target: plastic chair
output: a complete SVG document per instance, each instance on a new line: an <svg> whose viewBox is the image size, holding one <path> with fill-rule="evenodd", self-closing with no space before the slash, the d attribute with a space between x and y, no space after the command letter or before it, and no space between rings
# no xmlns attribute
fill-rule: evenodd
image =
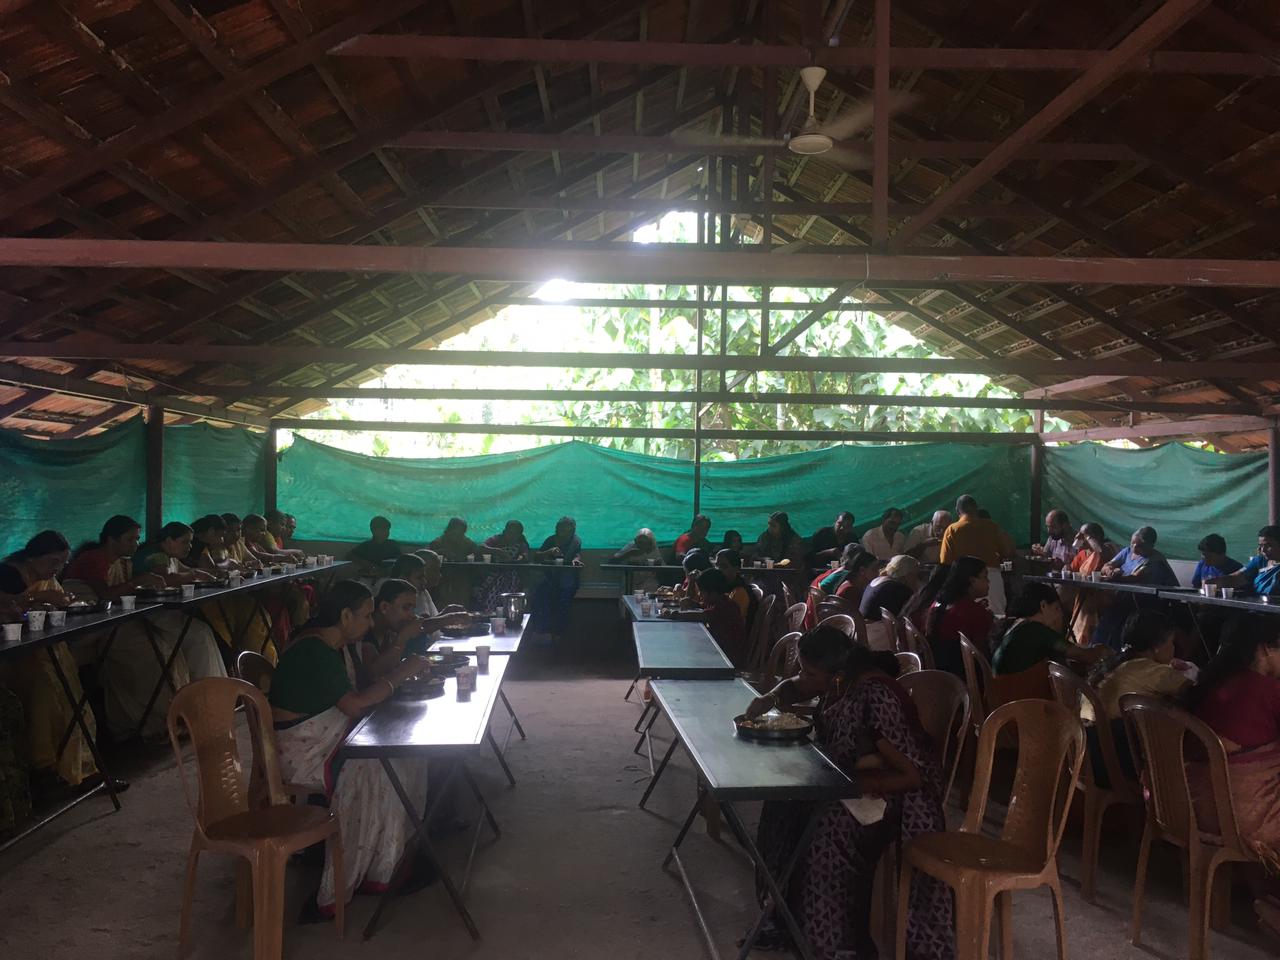
<svg viewBox="0 0 1280 960"><path fill-rule="evenodd" d="M1051 686L1056 700L1079 717L1084 703L1090 704L1094 720L1092 724L1097 740L1097 749L1103 761L1110 786L1104 787L1097 782L1093 763L1088 760L1083 764L1076 788L1084 797L1084 819L1082 845L1081 892L1086 902L1093 903L1095 898L1097 861L1101 829L1106 812L1111 806L1119 804L1143 805L1144 801L1140 785L1123 769L1116 750L1112 727L1097 692L1067 666L1050 661L1048 665Z"/></svg>
<svg viewBox="0 0 1280 960"><path fill-rule="evenodd" d="M852 615L858 612L856 606L843 598L836 596L823 596L816 599L815 607L820 620L830 616L841 615Z"/></svg>
<svg viewBox="0 0 1280 960"><path fill-rule="evenodd" d="M1001 958L1013 957L1012 892L1048 886L1054 899L1058 960L1066 960L1063 900L1056 856L1066 824L1072 790L1084 757L1085 735L1077 717L1059 704L1046 700L1022 700L999 706L984 723L978 746L976 778L962 830L920 835L904 845L899 879L896 960L905 960L907 912L912 871L921 871L951 886L955 894L957 960L988 960L993 913L999 907ZM998 838L982 834L997 739L1011 723L1016 731L1018 753L1008 813Z"/></svg>
<svg viewBox="0 0 1280 960"><path fill-rule="evenodd" d="M343 937L345 917L342 841L337 815L322 807L288 804L281 780L272 735L270 708L263 693L246 681L228 678L205 678L186 685L173 696L168 715L168 729L186 799L193 816L194 826L183 891L179 940L180 953L185 953L199 857L204 852L229 854L247 860L252 884L246 884L244 871L237 879L236 924L243 927L250 916L249 894L251 890L255 960L280 960L282 949L285 868L290 854L325 840L335 867L335 919L339 938ZM244 702L252 748L252 770L244 769L235 734L236 707ZM180 741L180 728L186 728L195 757L197 791L192 794Z"/></svg>
<svg viewBox="0 0 1280 960"><path fill-rule="evenodd" d="M926 669L900 677L898 681L911 698L923 727L937 747L945 778L942 798L943 806L947 804L957 772L961 751L968 728L970 704L968 692L964 682L950 672Z"/></svg>
<svg viewBox="0 0 1280 960"><path fill-rule="evenodd" d="M829 627L839 630L851 639L856 641L857 635L856 624L852 616L845 614L833 614L822 619L818 624L818 628Z"/></svg>
<svg viewBox="0 0 1280 960"><path fill-rule="evenodd" d="M1213 914L1224 927L1229 914L1230 896L1229 875L1218 870L1233 862L1257 862L1257 858L1239 834L1230 783L1226 750L1211 728L1188 713L1156 698L1131 694L1120 697L1127 728L1135 736L1145 765L1147 819L1139 851L1130 942L1138 946L1140 942L1148 863L1152 842L1159 839L1182 848L1187 855L1189 886L1189 960L1209 960L1208 925ZM1211 813L1195 807L1187 763L1206 772L1208 788L1199 792L1214 805ZM1189 752L1188 740L1195 746Z"/></svg>
<svg viewBox="0 0 1280 960"><path fill-rule="evenodd" d="M246 650L238 654L235 661L236 676L252 684L263 693L269 693L274 671L274 667L269 660L257 652Z"/></svg>
<svg viewBox="0 0 1280 960"><path fill-rule="evenodd" d="M781 594L784 608L788 609L796 604L795 594L790 585L785 579L781 584Z"/></svg>
<svg viewBox="0 0 1280 960"><path fill-rule="evenodd" d="M800 631L793 631L786 634L773 645L765 669L763 680L766 685L764 689L771 689L782 679L793 676L798 656L798 641L804 634Z"/></svg>
<svg viewBox="0 0 1280 960"><path fill-rule="evenodd" d="M989 659L961 632L959 637L967 687L969 692L971 721L975 735L979 735L987 717L990 712L986 695L991 686L994 675Z"/></svg>
<svg viewBox="0 0 1280 960"><path fill-rule="evenodd" d="M804 619L807 611L806 605L802 602L793 604L786 608L783 618L785 627L788 632L798 631L803 630Z"/></svg>
<svg viewBox="0 0 1280 960"><path fill-rule="evenodd" d="M936 669L936 663L931 646L909 617L895 618L900 629L899 636L900 650L916 653L920 658L925 671Z"/></svg>
<svg viewBox="0 0 1280 960"><path fill-rule="evenodd" d="M758 673L764 666L769 650L773 612L776 602L776 595L770 593L760 601L749 631L747 669Z"/></svg>
<svg viewBox="0 0 1280 960"><path fill-rule="evenodd" d="M894 654L898 664L900 677L913 673L918 672L922 670L922 664L919 656L912 652L898 652Z"/></svg>

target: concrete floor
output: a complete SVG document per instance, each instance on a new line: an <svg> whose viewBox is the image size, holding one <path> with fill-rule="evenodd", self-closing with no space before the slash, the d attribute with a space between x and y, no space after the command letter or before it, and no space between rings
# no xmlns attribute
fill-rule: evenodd
<svg viewBox="0 0 1280 960"><path fill-rule="evenodd" d="M363 944L359 932L374 906L373 898L358 897L349 911L347 939L338 942L330 925L297 927L292 920L317 875L301 866L290 867L284 953L294 959L429 957L433 960L700 959L706 955L677 875L661 870L661 861L693 796L694 780L686 757L679 755L644 812L636 807L648 769L631 751L637 706L622 701L628 667L623 658L571 669L526 650L506 686L530 736L528 742L513 740L507 755L519 785L508 789L492 756L479 755L471 764L505 833L499 843L483 843L467 900L484 938L472 943L438 885L396 902L375 939ZM156 751L137 773L120 814L97 798L0 859L0 956L23 960L78 957L151 958L175 956L180 887L191 824L171 758ZM1135 949L1126 939L1137 832L1118 825L1107 839L1098 906L1087 906L1078 897L1078 833L1068 832L1062 866L1068 906L1068 949L1071 957L1186 957L1186 911L1177 902L1178 860L1169 854L1155 859L1145 947ZM752 877L746 858L729 843L712 842L699 825L685 846L685 858L720 948L729 957L752 917ZM203 858L193 919L193 957L251 958L251 938L232 924L232 864L227 858ZM1015 896L1016 951L1024 959L1054 956L1052 913L1049 898L1035 892ZM1229 934L1214 934L1214 960L1257 960L1270 955L1253 933L1236 925ZM454 844L448 855L456 870L466 854Z"/></svg>

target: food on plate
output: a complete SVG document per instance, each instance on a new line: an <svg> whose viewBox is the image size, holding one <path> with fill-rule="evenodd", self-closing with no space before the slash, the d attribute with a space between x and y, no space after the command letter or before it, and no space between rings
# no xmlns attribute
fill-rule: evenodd
<svg viewBox="0 0 1280 960"><path fill-rule="evenodd" d="M770 731L788 731L805 729L811 725L809 721L795 714L772 711L754 719L745 718L738 722L740 726L751 730Z"/></svg>

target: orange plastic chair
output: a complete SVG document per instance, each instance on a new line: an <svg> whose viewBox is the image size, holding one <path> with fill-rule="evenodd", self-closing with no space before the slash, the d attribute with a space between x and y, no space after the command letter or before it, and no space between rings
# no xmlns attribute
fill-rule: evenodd
<svg viewBox="0 0 1280 960"><path fill-rule="evenodd" d="M764 690L772 689L781 680L794 675L794 666L797 660L798 642L803 635L802 631L792 631L781 638L775 643L770 653L763 678Z"/></svg>
<svg viewBox="0 0 1280 960"><path fill-rule="evenodd" d="M807 611L806 605L802 602L793 604L786 609L784 613L784 624L787 632L791 632L803 630L804 617Z"/></svg>
<svg viewBox="0 0 1280 960"><path fill-rule="evenodd" d="M942 801L945 806L948 801L956 775L962 748L969 724L969 696L965 683L949 672L936 670L923 670L900 677L899 682L911 698L923 727L935 744L945 777Z"/></svg>
<svg viewBox="0 0 1280 960"><path fill-rule="evenodd" d="M1127 728L1135 736L1145 765L1147 820L1140 848L1134 892L1131 942L1137 946L1140 942L1148 863L1152 842L1159 839L1182 848L1187 855L1189 884L1189 960L1209 960L1208 928L1211 918L1218 921L1214 927L1223 928L1229 918L1230 883L1227 867L1230 863L1257 862L1257 858L1239 834L1231 789L1226 751L1219 737L1204 722L1160 699L1132 694L1120 697ZM1187 764L1203 770L1209 784L1203 798L1212 801L1213 810L1196 809Z"/></svg>
<svg viewBox="0 0 1280 960"><path fill-rule="evenodd" d="M1095 898L1097 861L1102 824L1107 810L1117 804L1143 805L1144 801L1140 785L1124 771L1117 754L1111 725L1097 692L1066 665L1050 662L1048 666L1051 686L1056 700L1079 717L1084 703L1090 705L1094 719L1092 726L1096 733L1099 754L1103 761L1110 786L1104 787L1098 783L1094 773L1094 765L1088 760L1083 764L1077 786L1084 799L1084 819L1081 876L1081 893L1086 902L1093 903Z"/></svg>
<svg viewBox="0 0 1280 960"><path fill-rule="evenodd" d="M898 664L899 674L900 678L909 674L921 671L922 667L921 661L919 656L912 652L898 652L894 654Z"/></svg>
<svg viewBox="0 0 1280 960"><path fill-rule="evenodd" d="M238 654L235 661L236 675L240 678L252 684L264 693L269 693L275 668L267 658L254 651L246 650Z"/></svg>
<svg viewBox="0 0 1280 960"><path fill-rule="evenodd" d="M924 670L930 670L936 669L936 663L931 646L909 617L895 618L899 626L899 650L916 653L920 657Z"/></svg>
<svg viewBox="0 0 1280 960"><path fill-rule="evenodd" d="M951 886L955 894L957 960L988 960L993 913L999 908L1001 957L1007 960L1013 955L1012 890L1049 887L1053 897L1059 960L1066 960L1063 900L1056 856L1065 827L1070 798L1085 752L1085 736L1078 718L1059 704L1046 700L1023 700L1002 705L986 719L979 739L975 782L962 830L920 835L904 845L899 879L896 960L905 960L909 889L913 871L921 871ZM1010 724L1016 731L1018 753L1008 813L998 838L982 834L997 739Z"/></svg>
<svg viewBox="0 0 1280 960"><path fill-rule="evenodd" d="M987 717L990 712L986 695L991 686L994 675L989 659L961 632L959 637L967 687L969 692L971 721L975 735L979 735Z"/></svg>
<svg viewBox="0 0 1280 960"><path fill-rule="evenodd" d="M336 902L335 919L339 938L343 937L345 918L342 842L337 816L326 808L288 804L279 773L272 734L270 708L263 693L243 679L205 678L186 685L173 696L168 715L168 728L184 792L195 825L188 859L181 908L179 951L185 954L199 856L204 852L229 854L247 860L249 870L238 874L236 924L243 927L249 919L251 890L255 960L279 960L282 950L285 868L290 854L325 840L335 867L335 888L340 892ZM246 772L235 736L236 707L244 702L252 747L252 766ZM186 729L195 755L196 793L190 789L179 729Z"/></svg>

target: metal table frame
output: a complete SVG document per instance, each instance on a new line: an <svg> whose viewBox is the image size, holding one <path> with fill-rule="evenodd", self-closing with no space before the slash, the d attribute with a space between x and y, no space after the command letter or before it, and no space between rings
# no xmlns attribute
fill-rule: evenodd
<svg viewBox="0 0 1280 960"><path fill-rule="evenodd" d="M73 715L59 742L54 763L60 760L77 728L84 738L101 777L101 782L83 791L57 809L0 844L0 854L43 828L97 794L107 792L116 812L122 807L113 776L85 719L89 695L84 692L77 698L55 652L57 643L77 640L103 629L109 630L106 641L95 660L94 671L99 673L120 625L158 607L151 605L142 605L132 610L70 618L64 627L48 627L42 631L29 631L26 641L0 647L0 657L34 654L41 649L47 655L62 694Z"/></svg>
<svg viewBox="0 0 1280 960"><path fill-rule="evenodd" d="M484 730L471 739L448 743L418 745L406 743L395 746L363 746L352 742L377 714L378 707L351 731L339 752L345 759L378 759L413 827L413 833L388 886L363 932L363 939L368 940L374 935L385 908L403 885L410 855L416 848L421 851L438 873L449 898L472 939L481 940L480 931L463 901L483 828L487 823L496 839L501 838L501 830L478 784L466 764L466 758L485 741L490 745L510 785L517 784L503 755L512 732L519 725L513 712L503 745L499 746L492 730L492 710L497 701L507 702L501 688L510 659L504 657L496 663L491 657L490 673L479 677L495 677L494 688L484 705L476 730ZM473 832L461 882L455 884L431 844L429 830L431 819L459 775L467 785L483 813ZM409 796L390 761L396 756L448 763L448 772L433 802L425 803L420 817L414 799ZM429 718L431 704L441 699L456 699L456 678L448 678L442 697L425 701Z"/></svg>
<svg viewBox="0 0 1280 960"><path fill-rule="evenodd" d="M652 685L654 699L668 716L676 733L661 766L639 802L642 809L678 744L684 743L696 769L699 783L698 795L663 861L664 870L674 861L695 914L695 918L713 960L720 960L720 955L680 854L680 849L706 799L713 801L770 892L772 900L763 907L736 955L738 960L747 960L763 926L771 912L776 912L787 928L803 960L813 960L813 954L798 921L788 905L785 890L792 874L811 844L819 818L811 816L790 856L775 877L737 811L735 803L782 799L835 800L856 798L860 791L815 745L808 747L842 785L842 789L806 792L805 796L787 797L787 785L758 789L723 787L712 782L696 749L687 745L685 733L664 700L665 691L680 687L679 682L659 681ZM744 680L714 682L733 685L734 696L741 695L745 700L757 694ZM761 746L761 749L799 749L794 746L780 747Z"/></svg>

